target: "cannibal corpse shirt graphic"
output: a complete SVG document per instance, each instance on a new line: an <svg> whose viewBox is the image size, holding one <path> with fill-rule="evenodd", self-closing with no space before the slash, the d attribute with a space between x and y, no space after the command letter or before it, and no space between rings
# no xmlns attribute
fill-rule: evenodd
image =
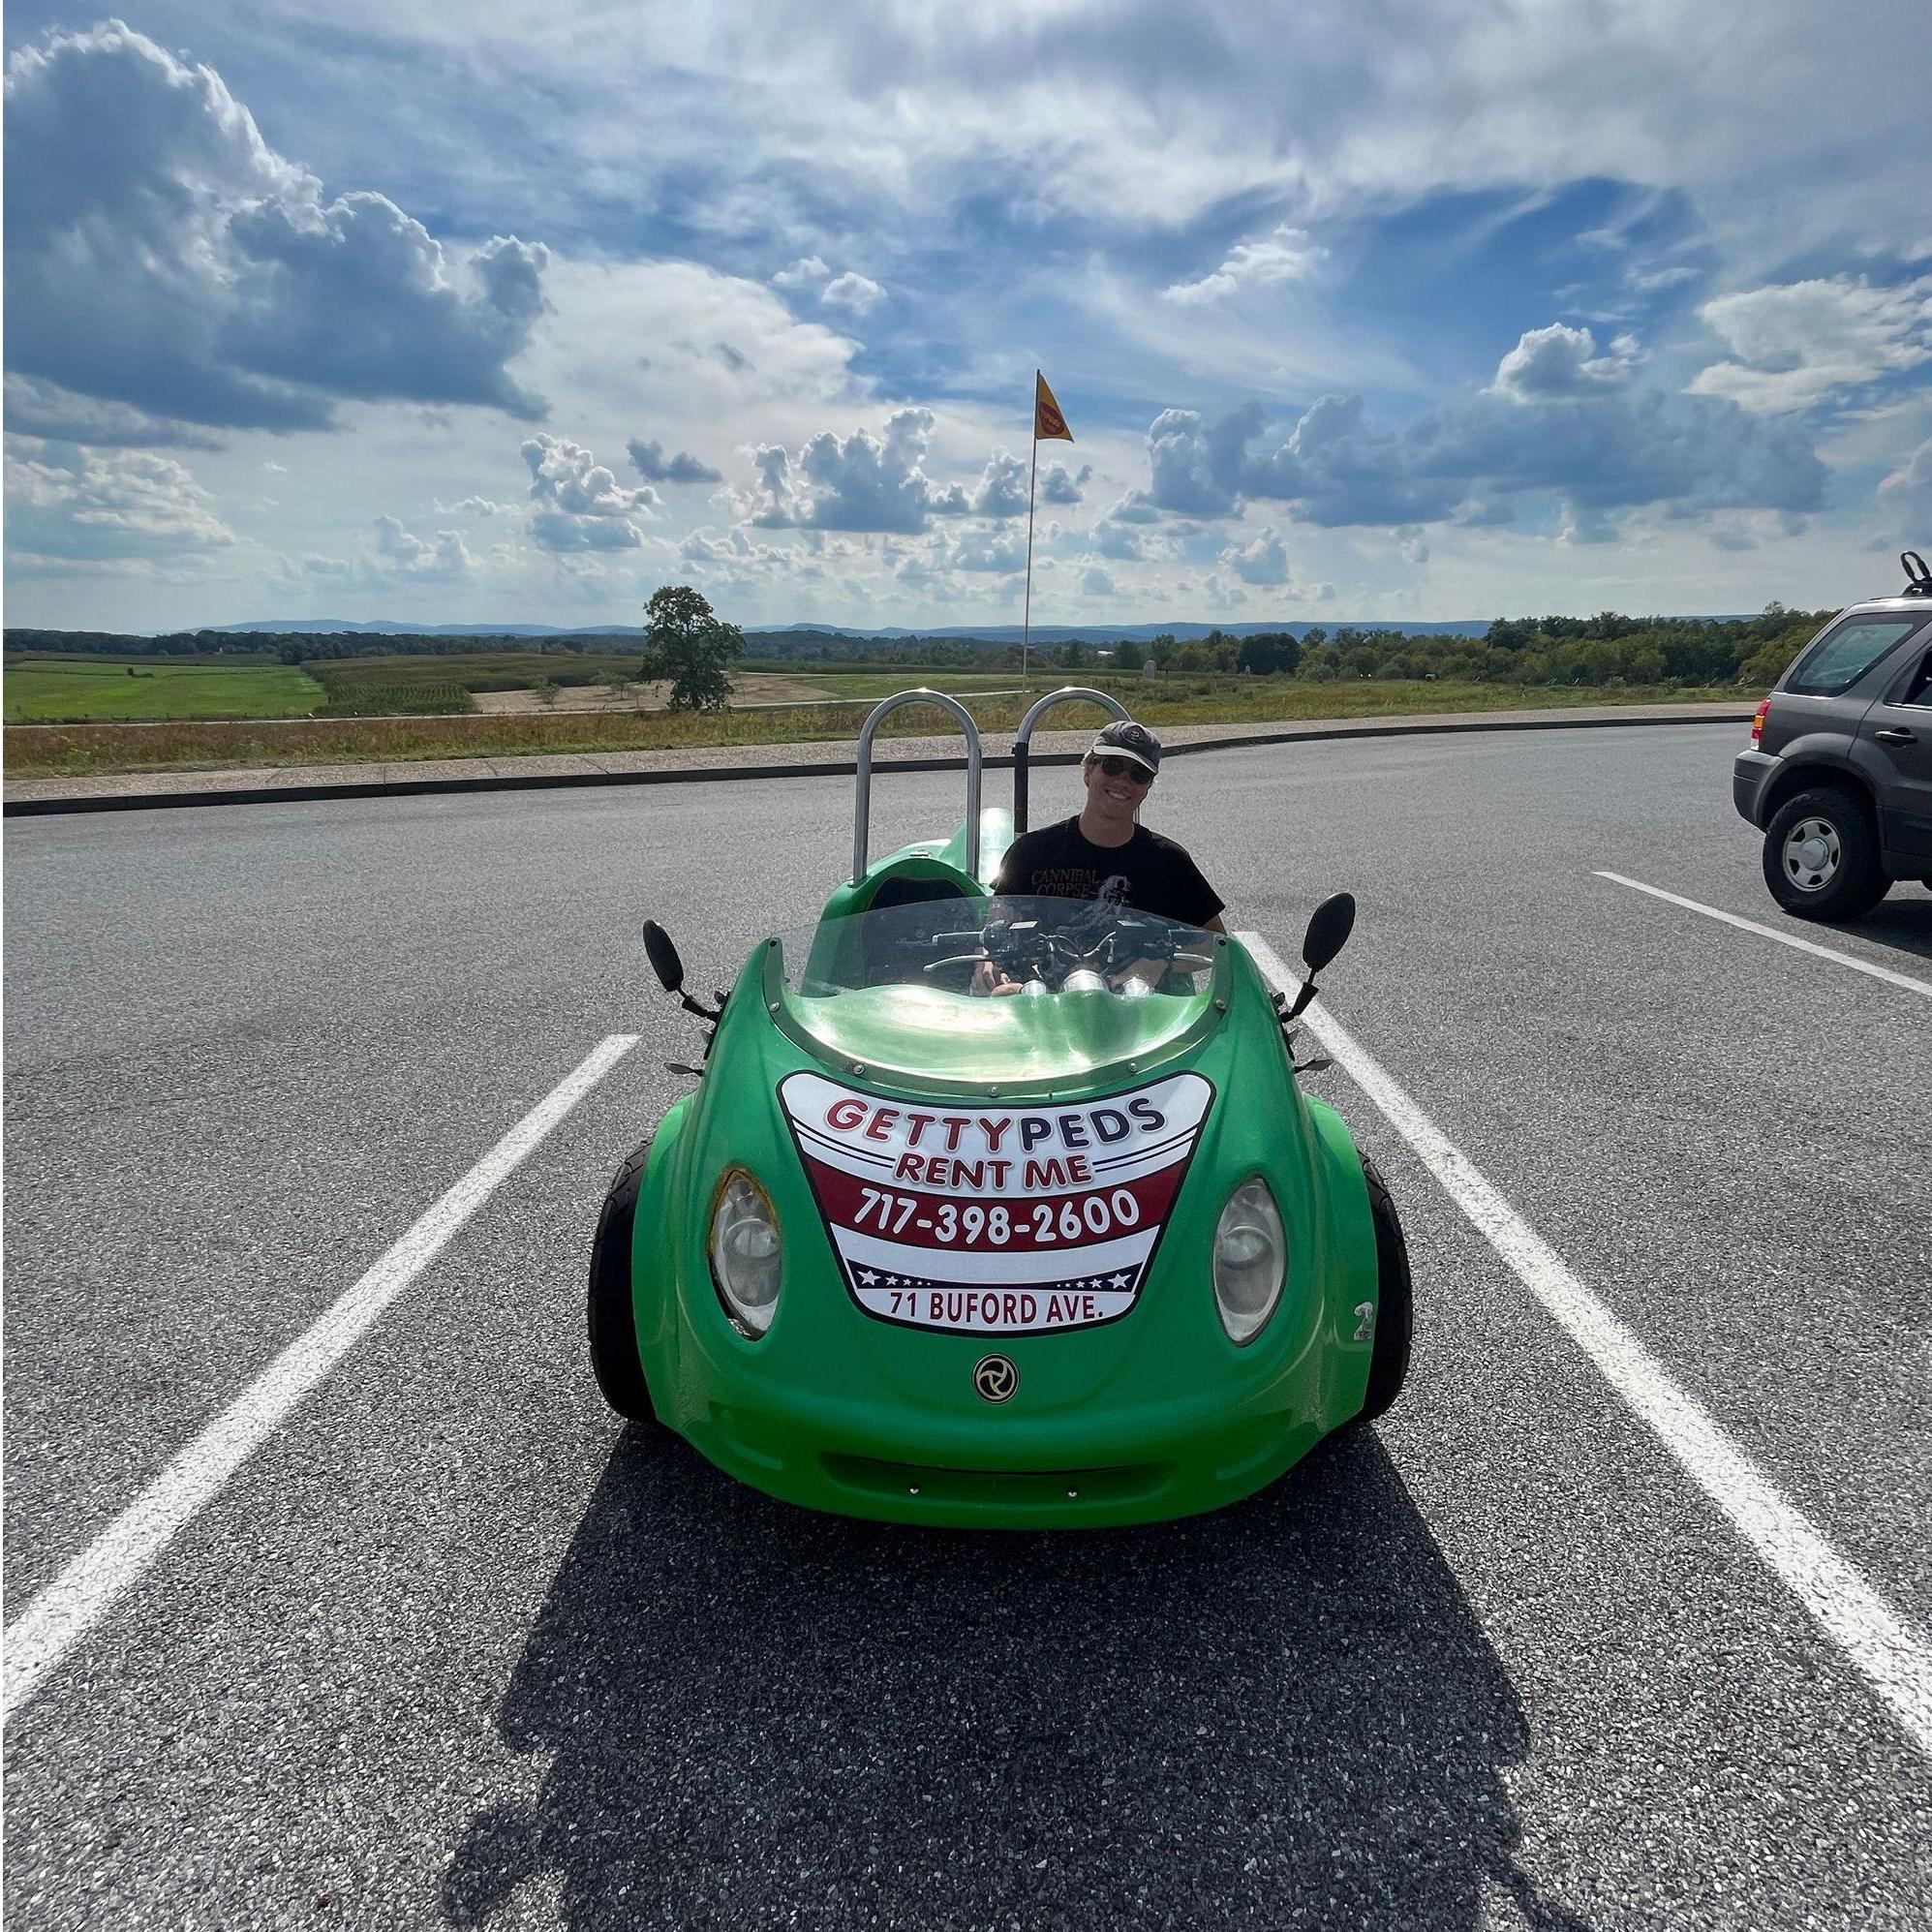
<svg viewBox="0 0 1932 1932"><path fill-rule="evenodd" d="M1172 840L1139 825L1124 845L1106 847L1093 844L1080 830L1078 815L1021 836L1007 848L996 886L996 894L1100 901L1199 927L1223 910L1223 903L1184 849Z"/></svg>
<svg viewBox="0 0 1932 1932"><path fill-rule="evenodd" d="M977 1334L1014 1334L1085 1328L1119 1319L1133 1307L1197 1142L1213 1091L1205 1077L1187 1072L1095 1101L997 1107L941 1101L886 1101L807 1072L783 1080L779 1095L849 1292L866 1314L904 1326Z"/></svg>

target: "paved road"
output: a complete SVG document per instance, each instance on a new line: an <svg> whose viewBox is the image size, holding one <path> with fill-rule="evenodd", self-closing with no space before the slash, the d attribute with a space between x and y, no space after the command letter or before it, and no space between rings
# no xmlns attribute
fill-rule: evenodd
<svg viewBox="0 0 1932 1932"><path fill-rule="evenodd" d="M7 831L7 1573L9 1624L245 1385L606 1035L643 1035L13 1716L7 1731L8 1925L491 1925L1921 1926L1932 1914L1932 1771L1890 1706L1633 1414L1340 1069L1317 1078L1389 1174L1407 1220L1421 1293L1416 1371L1395 1412L1242 1509L1163 1529L1054 1538L921 1535L792 1513L621 1431L598 1401L580 1349L582 1254L608 1170L676 1093L693 1029L649 983L632 935L647 910L678 935L695 980L723 982L765 931L809 919L849 850L846 785L765 784L272 806L15 822ZM1932 1004L1920 994L1605 880L1606 869L1785 932L1726 793L1736 726L1337 744L1202 756L1176 766L1150 815L1203 856L1240 925L1292 957L1315 899L1344 885L1362 902L1356 939L1324 982L1335 1017L1922 1641L1932 1617L1927 1303L1932 1296ZM1932 894L1911 885L1852 931L1802 934L1855 961L1932 982ZM897 774L877 787L874 850L950 824L961 781Z"/></svg>

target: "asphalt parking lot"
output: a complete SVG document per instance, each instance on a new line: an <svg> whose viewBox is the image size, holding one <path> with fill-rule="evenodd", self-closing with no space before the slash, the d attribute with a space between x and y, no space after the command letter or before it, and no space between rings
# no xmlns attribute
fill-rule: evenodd
<svg viewBox="0 0 1932 1932"><path fill-rule="evenodd" d="M1153 1530L997 1537L902 1531L795 1513L622 1428L598 1399L582 1347L583 1261L608 1173L677 1094L698 1033L649 977L635 935L647 912L674 933L696 985L725 985L758 937L811 920L850 853L850 782L832 780L235 807L10 821L6 836L6 1913L9 1925L712 1926L1920 1926L1932 1917L1932 892L1907 884L1854 928L1799 928L1770 902L1727 788L1737 725L1268 747L1176 760L1146 815L1188 844L1229 904L1227 922L1292 963L1312 905L1346 886L1361 916L1316 1004L1337 1065L1312 1078L1385 1169L1406 1220L1418 1286L1416 1367L1395 1411L1236 1510ZM872 850L952 829L964 781L900 773L876 783ZM292 1345L309 1350L244 1428L230 1407ZM1065 771L1040 775L1034 817L1075 803ZM317 1322L355 1288L359 1320L316 1343Z"/></svg>

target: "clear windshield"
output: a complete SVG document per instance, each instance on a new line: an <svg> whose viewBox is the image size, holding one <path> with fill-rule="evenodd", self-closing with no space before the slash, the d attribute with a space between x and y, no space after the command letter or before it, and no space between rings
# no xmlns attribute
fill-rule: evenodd
<svg viewBox="0 0 1932 1932"><path fill-rule="evenodd" d="M785 1011L812 1037L856 1063L946 1079L1006 1081L1048 1079L1144 1057L1206 1021L1219 959L1217 935L1172 921L1090 901L1009 897L985 901L951 898L893 906L779 935L779 962Z"/></svg>

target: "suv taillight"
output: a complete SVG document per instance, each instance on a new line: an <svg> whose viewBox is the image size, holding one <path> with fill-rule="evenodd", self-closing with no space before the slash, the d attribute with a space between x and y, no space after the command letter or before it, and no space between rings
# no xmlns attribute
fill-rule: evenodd
<svg viewBox="0 0 1932 1932"><path fill-rule="evenodd" d="M1751 742L1754 747L1760 746L1767 714L1770 707L1770 700L1767 696L1757 705L1751 728Z"/></svg>

